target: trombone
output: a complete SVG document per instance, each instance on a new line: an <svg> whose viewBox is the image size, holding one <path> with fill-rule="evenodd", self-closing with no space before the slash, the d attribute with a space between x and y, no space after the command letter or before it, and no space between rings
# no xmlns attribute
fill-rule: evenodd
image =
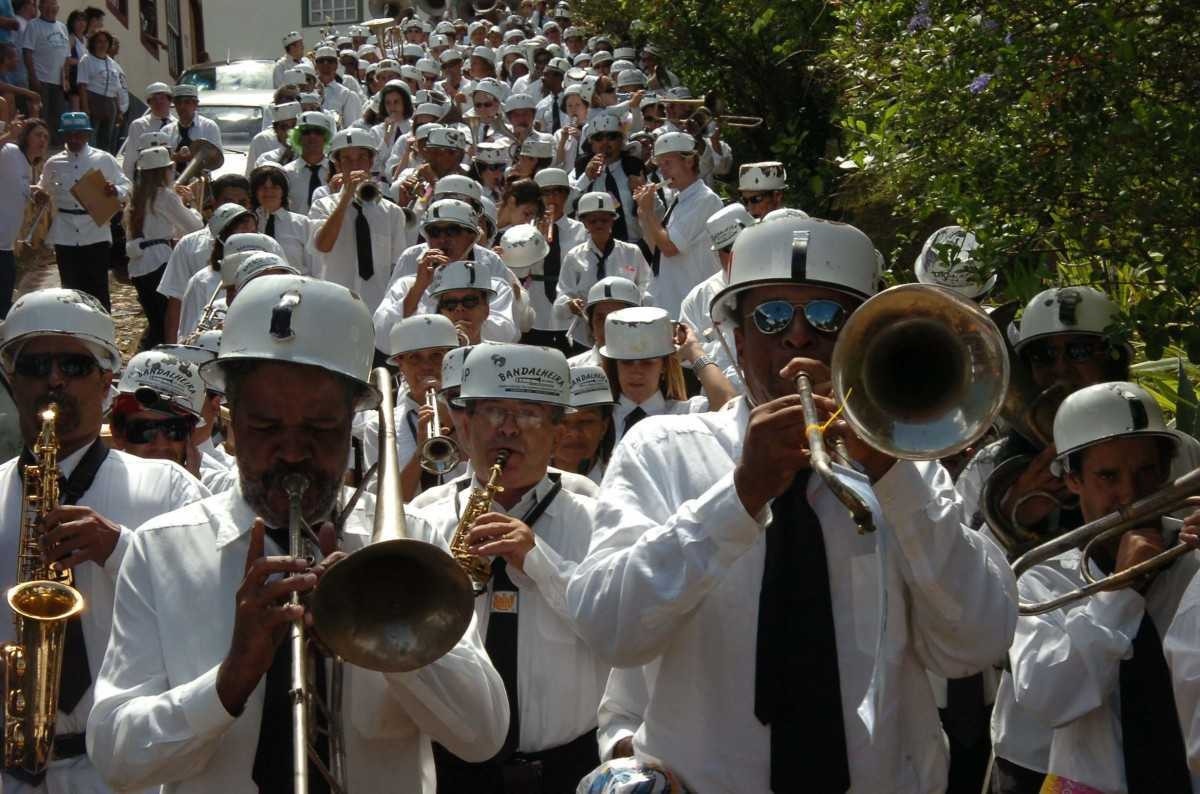
<svg viewBox="0 0 1200 794"><path fill-rule="evenodd" d="M427 473L440 476L447 474L457 466L461 458L457 444L450 436L443 434L440 418L439 400L436 391L437 379L429 378L424 402L433 412L430 426L432 433L423 444L420 453L420 467Z"/></svg>

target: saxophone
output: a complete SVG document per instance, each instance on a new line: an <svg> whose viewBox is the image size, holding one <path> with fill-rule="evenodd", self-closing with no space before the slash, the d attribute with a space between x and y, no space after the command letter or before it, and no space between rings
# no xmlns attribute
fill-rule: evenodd
<svg viewBox="0 0 1200 794"><path fill-rule="evenodd" d="M17 584L8 591L7 599L13 614L16 641L0 649L3 660L4 764L36 775L45 770L51 759L67 620L82 612L85 599L73 585L72 570L54 571L44 563L40 546L42 517L59 505L58 441L55 430L57 406L51 403L41 415L42 426L34 450L39 463L25 467L23 474L22 511L18 549Z"/></svg>
<svg viewBox="0 0 1200 794"><path fill-rule="evenodd" d="M482 515L490 511L492 502L497 494L505 489L498 483L509 456L508 451L501 451L489 472L489 478L485 486L475 488L469 496L466 507L463 511L450 544L451 554L468 575L477 594L484 590L491 576L491 563L489 559L472 554L469 547L468 536L476 520Z"/></svg>

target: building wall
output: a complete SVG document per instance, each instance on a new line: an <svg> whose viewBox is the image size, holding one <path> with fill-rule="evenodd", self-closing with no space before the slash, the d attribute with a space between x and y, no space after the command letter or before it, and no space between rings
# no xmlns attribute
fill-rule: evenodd
<svg viewBox="0 0 1200 794"><path fill-rule="evenodd" d="M305 36L305 50L312 50L320 36L320 24L305 26L305 8L337 7L349 11L350 20L333 25L341 32L349 25L364 19L368 9L368 0L261 0L252 6L253 24L247 24L248 0L204 0L205 34L210 53L215 60L247 58L265 58L274 60L283 54L281 39L288 31L301 30Z"/></svg>

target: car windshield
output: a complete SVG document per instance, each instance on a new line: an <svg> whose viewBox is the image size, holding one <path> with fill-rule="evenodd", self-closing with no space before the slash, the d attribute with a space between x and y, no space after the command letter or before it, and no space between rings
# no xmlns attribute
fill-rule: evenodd
<svg viewBox="0 0 1200 794"><path fill-rule="evenodd" d="M270 62L250 61L239 61L235 63L198 67L187 70L178 82L195 85L201 90L231 91L244 90L273 90L273 66Z"/></svg>
<svg viewBox="0 0 1200 794"><path fill-rule="evenodd" d="M255 135L262 130L263 112L261 108L252 106L202 105L199 112L216 123L220 129L223 147L246 150Z"/></svg>

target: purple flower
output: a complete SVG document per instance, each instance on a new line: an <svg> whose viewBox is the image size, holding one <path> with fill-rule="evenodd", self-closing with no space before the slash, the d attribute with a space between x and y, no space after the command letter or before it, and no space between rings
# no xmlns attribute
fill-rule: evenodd
<svg viewBox="0 0 1200 794"><path fill-rule="evenodd" d="M1013 37L1011 32L1005 35L1004 40L1005 45L1011 45L1013 41Z"/></svg>
<svg viewBox="0 0 1200 794"><path fill-rule="evenodd" d="M990 73L983 73L974 78L968 85L968 90L973 94L979 94L988 86L994 76Z"/></svg>
<svg viewBox="0 0 1200 794"><path fill-rule="evenodd" d="M911 33L932 27L932 18L929 12L929 4L928 0L922 0L917 5L916 12L909 21L907 27L907 31Z"/></svg>
<svg viewBox="0 0 1200 794"><path fill-rule="evenodd" d="M994 32L1000 27L999 22L992 19L984 19L981 24L982 29L987 32Z"/></svg>

